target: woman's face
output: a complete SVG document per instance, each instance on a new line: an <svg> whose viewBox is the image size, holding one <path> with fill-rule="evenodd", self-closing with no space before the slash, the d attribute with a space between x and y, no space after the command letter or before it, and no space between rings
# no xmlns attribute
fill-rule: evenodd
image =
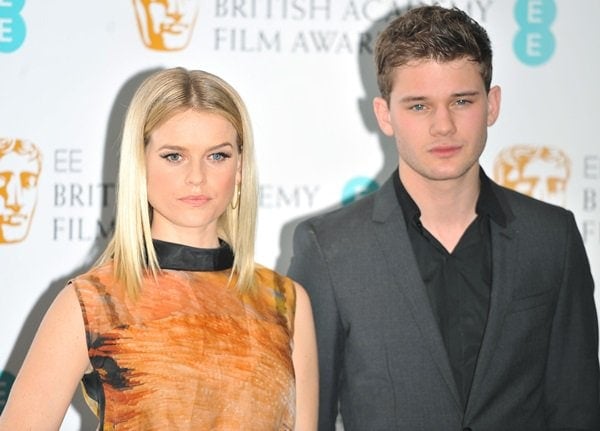
<svg viewBox="0 0 600 431"><path fill-rule="evenodd" d="M148 200L153 210L152 223L152 238L203 248L209 248L218 246L217 227L218 219L225 211L233 197L235 186L241 179L241 155L238 150L237 134L232 124L222 116L209 112L190 109L176 114L153 131L146 147L146 157Z"/></svg>

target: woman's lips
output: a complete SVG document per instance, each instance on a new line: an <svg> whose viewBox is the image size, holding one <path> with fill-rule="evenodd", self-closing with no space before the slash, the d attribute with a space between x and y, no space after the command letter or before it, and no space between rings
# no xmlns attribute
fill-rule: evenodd
<svg viewBox="0 0 600 431"><path fill-rule="evenodd" d="M186 196L179 199L181 202L194 206L200 206L204 204L210 200L210 198L204 195L189 195L191 196Z"/></svg>

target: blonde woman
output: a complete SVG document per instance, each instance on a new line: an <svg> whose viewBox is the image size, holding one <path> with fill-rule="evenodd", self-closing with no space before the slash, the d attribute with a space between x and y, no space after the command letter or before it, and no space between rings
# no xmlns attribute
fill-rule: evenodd
<svg viewBox="0 0 600 431"><path fill-rule="evenodd" d="M121 148L115 234L96 266L70 281L47 312L11 392L0 421L0 430L57 430L80 380L87 400L99 418L99 429L109 430L261 430L316 430L318 387L315 337L310 303L304 289L295 282L253 262L257 193L251 126L246 109L237 92L221 78L206 72L175 68L157 72L145 80L135 94L127 114Z"/></svg>

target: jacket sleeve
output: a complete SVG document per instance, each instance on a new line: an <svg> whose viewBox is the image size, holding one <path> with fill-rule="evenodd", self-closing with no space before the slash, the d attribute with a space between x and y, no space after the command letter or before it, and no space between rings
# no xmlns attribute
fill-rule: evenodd
<svg viewBox="0 0 600 431"><path fill-rule="evenodd" d="M600 376L598 360L598 324L594 296L594 286L589 263L581 236L572 213L568 213L567 248L564 252L565 259L563 276L553 320L546 371L546 389L545 393L548 430L600 430L600 402L599 398Z"/></svg>
<svg viewBox="0 0 600 431"><path fill-rule="evenodd" d="M330 270L327 260L319 244L317 235L313 227L307 222L303 222L295 229L293 244L294 252L288 273L291 278L303 285L309 295L313 309L317 339L319 367L319 431L334 431L338 412L338 392L341 366L343 343L340 321L333 286Z"/></svg>

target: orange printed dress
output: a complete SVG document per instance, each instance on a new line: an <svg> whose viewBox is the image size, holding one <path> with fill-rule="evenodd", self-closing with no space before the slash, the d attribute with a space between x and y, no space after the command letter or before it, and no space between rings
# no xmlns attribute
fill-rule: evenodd
<svg viewBox="0 0 600 431"><path fill-rule="evenodd" d="M291 357L295 296L295 289L291 280L265 268L257 269L258 289L256 293L241 296L227 283L233 260L231 249L224 242L219 249L199 249L155 240L154 244L162 270L156 282L150 276L146 279L137 302L131 299L114 280L112 266L108 264L92 270L72 280L79 299L85 323L88 351L94 371L83 378L83 386L86 399L99 418L100 430L293 430L295 413L295 382Z"/></svg>

